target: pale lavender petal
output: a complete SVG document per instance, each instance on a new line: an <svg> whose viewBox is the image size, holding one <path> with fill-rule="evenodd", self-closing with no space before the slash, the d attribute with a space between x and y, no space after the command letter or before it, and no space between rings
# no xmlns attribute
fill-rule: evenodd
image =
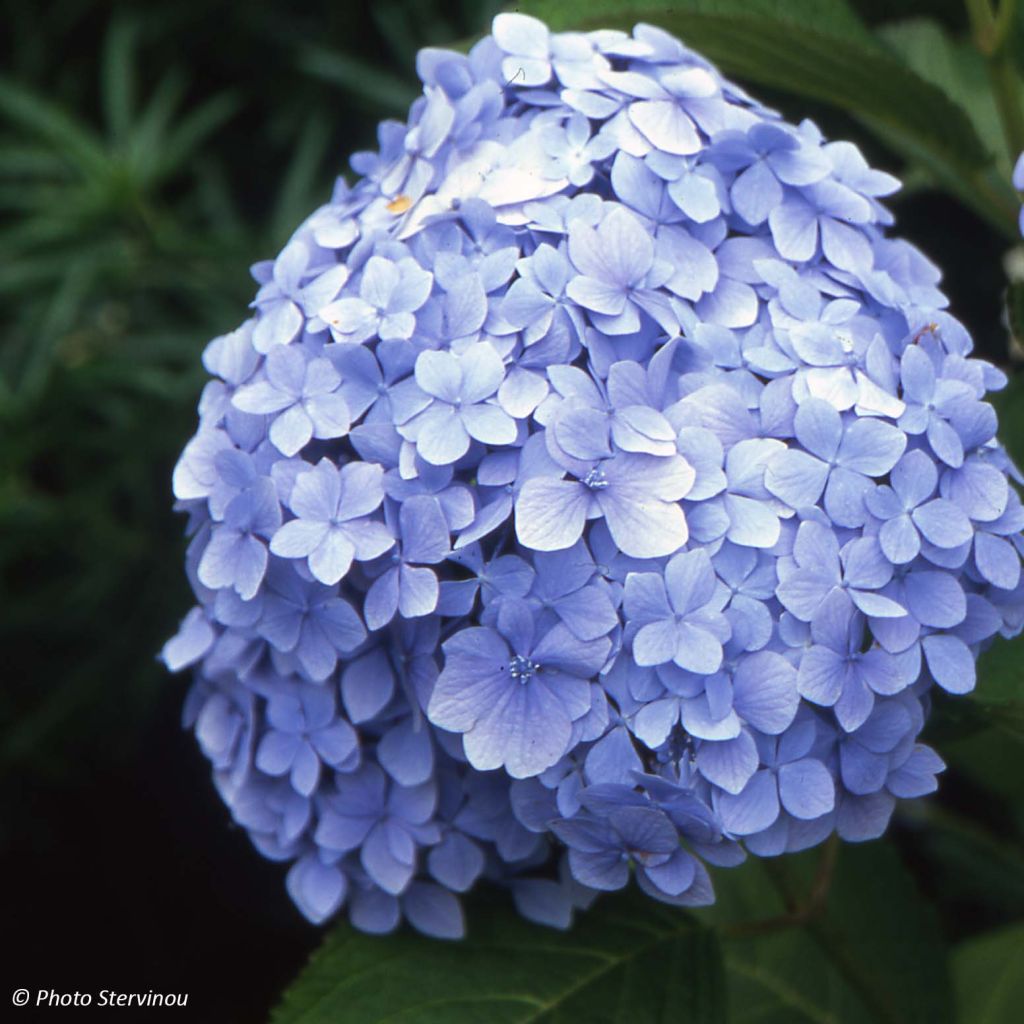
<svg viewBox="0 0 1024 1024"><path fill-rule="evenodd" d="M526 482L515 505L516 535L525 547L540 551L552 551L571 547L582 535L589 504L589 498L586 488L575 482L552 478L538 477Z"/></svg>

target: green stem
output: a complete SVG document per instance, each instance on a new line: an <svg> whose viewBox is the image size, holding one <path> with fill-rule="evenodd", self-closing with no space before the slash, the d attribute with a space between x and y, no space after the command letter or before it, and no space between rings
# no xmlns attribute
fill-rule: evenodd
<svg viewBox="0 0 1024 1024"><path fill-rule="evenodd" d="M1007 46L1016 8L1016 0L1002 0L997 11L993 11L991 0L964 0L975 45L986 61L988 75L1011 160L1024 150L1024 109L1021 102L1021 84Z"/></svg>

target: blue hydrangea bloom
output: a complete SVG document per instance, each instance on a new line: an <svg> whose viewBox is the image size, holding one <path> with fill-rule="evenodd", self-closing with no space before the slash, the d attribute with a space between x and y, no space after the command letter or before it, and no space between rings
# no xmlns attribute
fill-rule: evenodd
<svg viewBox="0 0 1024 1024"><path fill-rule="evenodd" d="M1005 385L1003 373L972 357L969 335L947 311L937 271L917 249L886 233L893 219L880 201L899 186L846 142L827 142L809 120L793 126L721 77L709 63L657 28L556 35L530 16L503 13L468 55L424 49L416 65L425 87L404 124L381 124L378 151L354 156L355 185L341 181L274 260L258 264L252 317L208 346L198 429L174 470L174 495L190 519L187 570L198 601L162 654L169 669L195 671L185 713L229 811L264 856L290 863L286 888L303 914L317 923L344 909L356 928L385 933L404 919L433 936L456 938L463 930L459 896L481 879L508 886L524 915L561 928L599 892L635 881L654 898L687 907L714 899L708 868L812 847L834 833L854 842L882 834L897 802L932 792L942 760L919 741L935 687L955 695L972 689L979 650L1024 628L1023 508L986 393Z"/></svg>

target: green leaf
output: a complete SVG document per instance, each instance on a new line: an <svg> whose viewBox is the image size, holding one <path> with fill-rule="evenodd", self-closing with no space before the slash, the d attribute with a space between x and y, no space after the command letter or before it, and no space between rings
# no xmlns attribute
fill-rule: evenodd
<svg viewBox="0 0 1024 1024"><path fill-rule="evenodd" d="M1019 465L1024 461L1024 374L1019 373L1012 376L1008 385L1005 389L990 396L991 401L997 412L999 421L998 436L1005 444L1010 454ZM1024 293L1019 297L1024 306Z"/></svg>
<svg viewBox="0 0 1024 1024"><path fill-rule="evenodd" d="M735 935L725 946L731 1024L749 1021L761 1024L942 1024L951 1021L948 971L933 909L924 901L893 848L883 842L841 846L823 912L809 916L804 927L750 934L748 922L773 918L806 900L821 852L769 861L754 859L739 868L715 873L717 905L699 913L722 924L725 936Z"/></svg>
<svg viewBox="0 0 1024 1024"><path fill-rule="evenodd" d="M309 74L340 86L347 91L374 107L389 113L403 115L417 95L417 90L402 79L352 55L330 50L320 47L310 46L302 52L299 58L299 68Z"/></svg>
<svg viewBox="0 0 1024 1024"><path fill-rule="evenodd" d="M1024 634L1011 639L997 638L990 648L981 654L977 667L977 685L970 695L971 702L981 709L990 725L1018 744L1024 744ZM1003 434L1010 443L1016 439L1018 446L1024 435L1020 430L1007 429L1007 404L1004 400L1000 405ZM1015 421L1020 419L1021 411L1015 408L1010 415Z"/></svg>
<svg viewBox="0 0 1024 1024"><path fill-rule="evenodd" d="M918 74L939 89L968 114L975 129L988 150L997 156L1001 172L1008 180L1016 154L1008 151L1000 115L992 90L984 57L969 39L956 39L938 22L923 17L881 25L877 31L881 39ZM1024 82L1019 90L1024 100Z"/></svg>
<svg viewBox="0 0 1024 1024"><path fill-rule="evenodd" d="M272 227L270 233L273 238L287 239L294 228L294 224L300 221L312 203L317 178L325 157L331 136L328 120L320 110L314 110L307 119L297 137L290 160L274 205L271 221Z"/></svg>
<svg viewBox="0 0 1024 1024"><path fill-rule="evenodd" d="M1024 709L1024 636L1019 636L1011 640L1000 638L978 659L978 685L972 693L972 699L990 706L1006 707L1017 705Z"/></svg>
<svg viewBox="0 0 1024 1024"><path fill-rule="evenodd" d="M166 136L181 103L186 90L186 78L179 68L172 68L163 74L148 100L144 109L137 117L132 125L126 148L128 162L136 171L140 178L146 178L159 163L166 159L162 152L166 142Z"/></svg>
<svg viewBox="0 0 1024 1024"><path fill-rule="evenodd" d="M883 842L843 847L837 879L830 896L827 914L810 929L848 978L857 978L877 996L877 1007L885 1009L885 1019L902 1024L939 1024L952 1020L948 967L934 907L926 901L893 847Z"/></svg>
<svg viewBox="0 0 1024 1024"><path fill-rule="evenodd" d="M0 116L26 133L46 142L56 151L74 163L83 174L101 176L108 170L108 158L101 142L94 132L55 104L15 82L0 77Z"/></svg>
<svg viewBox="0 0 1024 1024"><path fill-rule="evenodd" d="M986 909L998 920L1024 916L1024 850L1019 840L995 835L986 827L937 803L928 804L923 820L926 827L919 832L922 855L927 857L930 882L934 890L942 893L944 907L949 908L965 907L975 917ZM999 808L991 813L1005 830L1008 816ZM982 789L985 799L991 801L989 794Z"/></svg>
<svg viewBox="0 0 1024 1024"><path fill-rule="evenodd" d="M169 176L183 167L205 141L236 113L240 105L239 97L230 92L221 92L190 111L168 130L163 145L165 151L164 164L157 169L161 177Z"/></svg>
<svg viewBox="0 0 1024 1024"><path fill-rule="evenodd" d="M1024 347L1024 281L1014 281L1009 286L1006 299L1007 320L1011 336L1011 345L1016 347L1019 353Z"/></svg>
<svg viewBox="0 0 1024 1024"><path fill-rule="evenodd" d="M993 172L992 157L964 109L933 83L925 79L869 33L849 6L840 0L800 0L796 3L734 0L527 0L522 9L547 21L554 28L632 27L636 22L650 22L671 32L745 83L775 88L835 106L851 114L903 156L928 168L934 178L980 213L1008 237L1015 235L1016 200L1003 176Z"/></svg>
<svg viewBox="0 0 1024 1024"><path fill-rule="evenodd" d="M366 936L345 925L335 928L285 996L272 1018L274 1024L481 1024L690 1024L726 1021L719 945L713 933L695 923L691 916L637 894L602 897L590 911L580 915L574 929L564 933L526 923L507 903L477 901L470 915L468 937L464 942L446 943L403 932L387 937Z"/></svg>
<svg viewBox="0 0 1024 1024"><path fill-rule="evenodd" d="M964 1024L1016 1024L1020 1021L1024 1002L1024 925L1017 925L979 936L958 945L953 952L952 965L959 1019Z"/></svg>
<svg viewBox="0 0 1024 1024"><path fill-rule="evenodd" d="M134 22L124 17L117 17L112 22L106 34L101 65L103 110L108 131L113 139L120 142L126 138L133 120L136 88L135 73L135 48L137 28Z"/></svg>

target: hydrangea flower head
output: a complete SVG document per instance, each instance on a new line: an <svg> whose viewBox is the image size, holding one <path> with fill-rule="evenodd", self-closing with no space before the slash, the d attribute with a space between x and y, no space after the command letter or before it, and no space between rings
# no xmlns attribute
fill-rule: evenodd
<svg viewBox="0 0 1024 1024"><path fill-rule="evenodd" d="M986 393L1005 384L1003 373L972 356L968 333L946 310L937 270L911 245L888 234L892 219L881 201L899 182L869 167L851 143L826 141L813 123L788 124L659 28L556 34L526 15L504 13L468 55L424 49L417 64L425 88L404 124L381 124L378 151L354 156L355 185L341 181L273 261L257 265L252 317L208 346L198 428L174 471L174 494L189 517L188 571L198 602L163 651L167 666L196 673L185 711L231 815L265 856L290 864L286 887L304 915L317 923L344 909L359 929L388 932L403 919L437 937L462 934L459 896L483 878L508 886L525 915L561 927L598 892L636 882L655 899L684 906L713 900L712 866L812 847L834 832L854 842L882 834L897 801L931 792L943 762L919 740L934 690L970 691L979 650L1024 626L1022 508Z"/></svg>

